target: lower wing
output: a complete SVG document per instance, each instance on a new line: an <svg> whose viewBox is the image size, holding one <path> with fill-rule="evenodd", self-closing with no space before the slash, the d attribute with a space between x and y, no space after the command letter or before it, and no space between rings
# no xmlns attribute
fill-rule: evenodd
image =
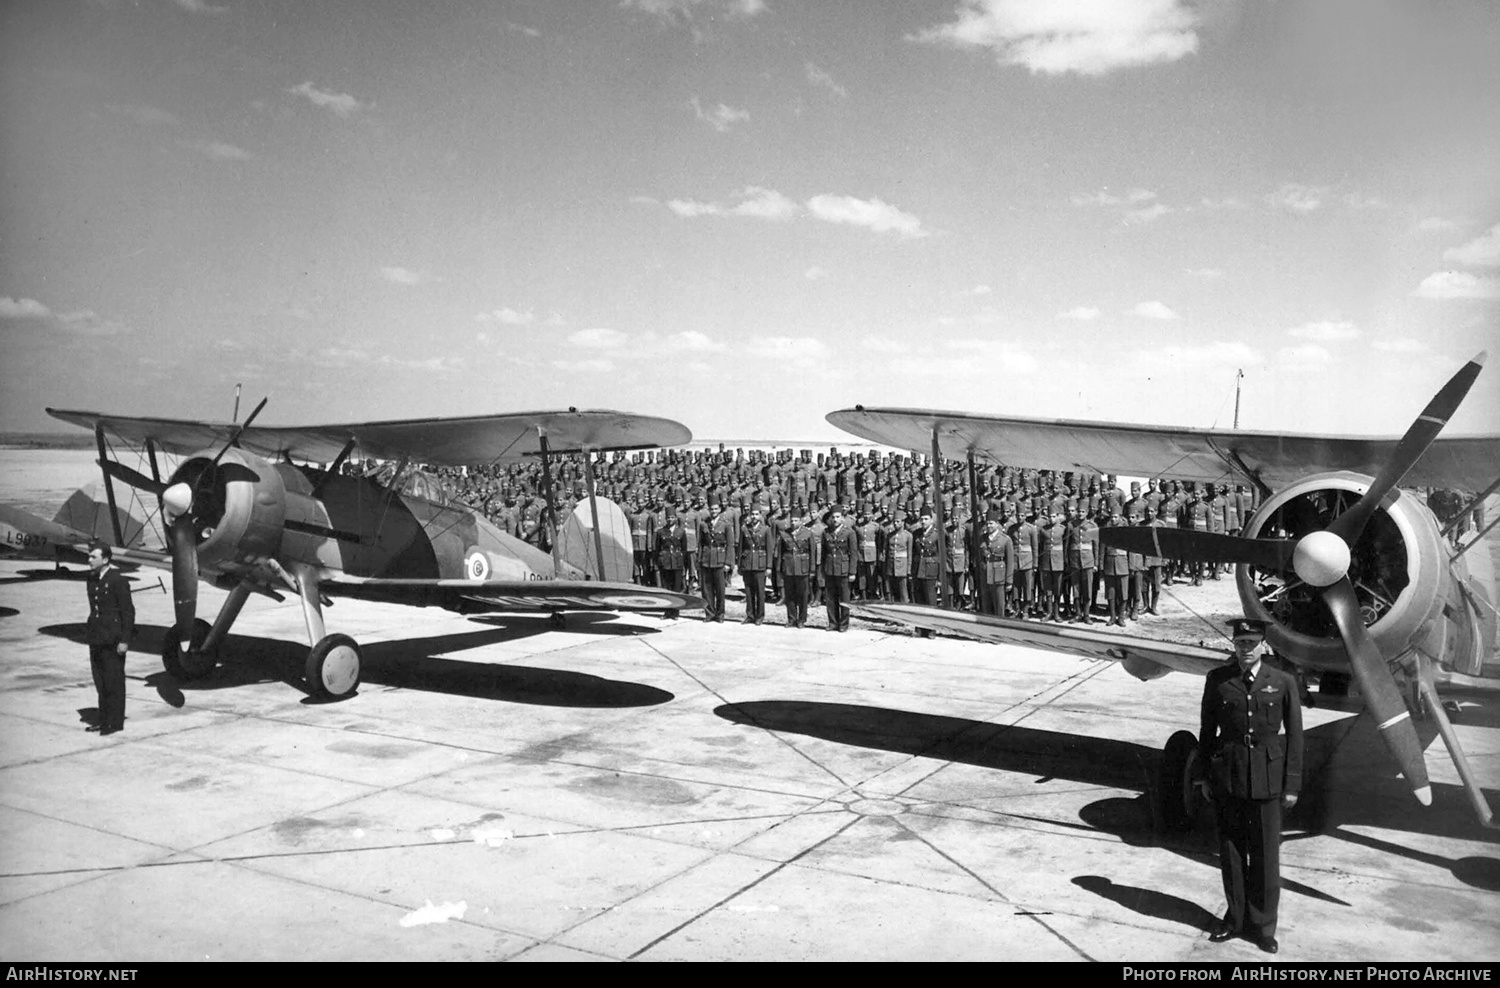
<svg viewBox="0 0 1500 988"><path fill-rule="evenodd" d="M393 603L439 606L469 614L490 611L608 611L659 612L701 608L704 600L692 595L627 583L555 580L516 581L479 581L459 579L391 579L358 577L336 573L322 580L320 586L331 595Z"/></svg>

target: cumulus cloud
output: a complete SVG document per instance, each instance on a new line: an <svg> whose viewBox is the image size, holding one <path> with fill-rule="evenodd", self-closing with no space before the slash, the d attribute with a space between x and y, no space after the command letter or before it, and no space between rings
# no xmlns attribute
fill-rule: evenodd
<svg viewBox="0 0 1500 988"><path fill-rule="evenodd" d="M857 197L825 194L812 197L807 202L807 208L814 217L828 222L847 224L866 228L879 233L893 232L902 237L915 238L928 236L927 231L923 230L918 218L882 201L878 198L865 200Z"/></svg>
<svg viewBox="0 0 1500 988"><path fill-rule="evenodd" d="M536 319L533 312L529 310L523 312L506 307L502 308L478 314L475 320L482 323L494 325L517 326L529 325Z"/></svg>
<svg viewBox="0 0 1500 988"><path fill-rule="evenodd" d="M1158 370L1169 370L1175 372L1218 366L1229 367L1239 367L1262 364L1265 358L1260 352L1244 343L1236 342L1214 342L1200 345L1171 345L1137 353L1134 358L1138 364Z"/></svg>
<svg viewBox="0 0 1500 988"><path fill-rule="evenodd" d="M745 351L752 356L802 363L816 361L828 355L830 349L818 339L810 337L772 336L751 339L745 343Z"/></svg>
<svg viewBox="0 0 1500 988"><path fill-rule="evenodd" d="M222 142L202 140L191 140L181 142L181 146L216 161L226 161L249 160L252 156L248 151L233 145Z"/></svg>
<svg viewBox="0 0 1500 988"><path fill-rule="evenodd" d="M806 62L805 67L806 77L810 83L827 91L840 98L847 98L849 94L846 88L840 84L828 73L811 62Z"/></svg>
<svg viewBox="0 0 1500 988"><path fill-rule="evenodd" d="M733 216L774 220L788 219L797 214L799 208L796 203L775 190L752 186L737 193L738 203L720 203L675 199L667 201L666 206L677 215L687 218L706 216Z"/></svg>
<svg viewBox="0 0 1500 988"><path fill-rule="evenodd" d="M728 20L747 20L766 11L764 0L620 0L620 7L642 11L666 23L691 25L700 19L713 20L721 18Z"/></svg>
<svg viewBox="0 0 1500 988"><path fill-rule="evenodd" d="M1231 196L1218 199L1203 198L1199 201L1203 208L1211 210L1224 209L1242 210L1249 208L1249 203L1238 197Z"/></svg>
<svg viewBox="0 0 1500 988"><path fill-rule="evenodd" d="M129 328L120 322L102 317L92 310L79 310L70 312L57 313L54 320L56 327L65 332L78 335L97 337L121 335L130 332Z"/></svg>
<svg viewBox="0 0 1500 988"><path fill-rule="evenodd" d="M722 102L713 107L706 109L695 95L689 102L697 118L710 126L719 133L726 133L734 124L748 121L751 117L748 111L730 107Z"/></svg>
<svg viewBox="0 0 1500 988"><path fill-rule="evenodd" d="M568 336L568 342L575 346L587 348L612 349L623 347L628 340L628 336L624 333L610 328L590 328L577 331Z"/></svg>
<svg viewBox="0 0 1500 988"><path fill-rule="evenodd" d="M944 44L967 49L989 49L1000 64L1023 66L1033 73L1101 75L1117 69L1176 61L1198 50L1198 17L1193 7L1181 0L1074 0L1064 3L1037 3L1030 0L961 0L953 21L918 33L911 40Z"/></svg>
<svg viewBox="0 0 1500 988"><path fill-rule="evenodd" d="M714 340L705 334L698 331L690 330L668 336L665 341L665 345L668 350L676 352L690 352L703 353L722 352L728 349L727 345Z"/></svg>
<svg viewBox="0 0 1500 988"><path fill-rule="evenodd" d="M414 271L398 266L388 266L379 268L379 276L390 283L406 286L414 286L432 280L431 276L423 272Z"/></svg>
<svg viewBox="0 0 1500 988"><path fill-rule="evenodd" d="M1317 209L1322 205L1328 189L1295 183L1285 183L1276 190L1264 196L1262 200L1271 206L1300 214L1307 214Z"/></svg>
<svg viewBox="0 0 1500 988"><path fill-rule="evenodd" d="M0 319L46 319L52 315L51 310L45 305L33 299L27 298L12 298L8 296L0 297Z"/></svg>
<svg viewBox="0 0 1500 988"><path fill-rule="evenodd" d="M1159 202L1155 202L1146 207L1128 210L1124 213L1123 222L1129 224L1149 223L1172 211L1169 207Z"/></svg>
<svg viewBox="0 0 1500 988"><path fill-rule="evenodd" d="M1160 320L1175 320L1179 318L1176 312L1160 301L1152 300L1139 303L1133 307L1132 312L1138 317Z"/></svg>
<svg viewBox="0 0 1500 988"><path fill-rule="evenodd" d="M1500 278L1481 278L1469 273L1449 270L1435 273L1426 277L1411 294L1416 297L1432 299L1500 299Z"/></svg>
<svg viewBox="0 0 1500 988"><path fill-rule="evenodd" d="M1281 348L1278 353L1279 361L1293 369L1305 369L1319 367L1332 361L1332 354L1325 348L1316 344L1307 344L1301 346Z"/></svg>
<svg viewBox="0 0 1500 988"><path fill-rule="evenodd" d="M1072 197L1072 204L1080 206L1094 205L1109 207L1127 206L1138 207L1156 199L1156 192L1140 188L1134 188L1122 194L1111 193L1106 189L1087 195L1076 195Z"/></svg>
<svg viewBox="0 0 1500 988"><path fill-rule="evenodd" d="M1463 245L1445 251L1443 259L1463 265L1489 267L1500 266L1500 223L1490 228L1487 232Z"/></svg>
<svg viewBox="0 0 1500 988"><path fill-rule="evenodd" d="M1351 340L1359 337L1360 332L1351 321L1343 321L1325 320L1308 323L1288 330L1288 335L1299 338L1319 342L1335 342Z"/></svg>
<svg viewBox="0 0 1500 988"><path fill-rule="evenodd" d="M214 5L201 0L171 0L175 5L181 9L190 13L214 15L226 12L229 8L225 6Z"/></svg>
<svg viewBox="0 0 1500 988"><path fill-rule="evenodd" d="M341 118L346 119L359 110L366 108L367 104L361 102L352 95L332 92L319 89L312 82L308 81L297 86L286 89L287 93L304 97L315 106L329 110Z"/></svg>
<svg viewBox="0 0 1500 988"><path fill-rule="evenodd" d="M1058 318L1080 321L1091 321L1097 319L1101 313L1098 308L1085 306L1077 306L1058 314Z"/></svg>

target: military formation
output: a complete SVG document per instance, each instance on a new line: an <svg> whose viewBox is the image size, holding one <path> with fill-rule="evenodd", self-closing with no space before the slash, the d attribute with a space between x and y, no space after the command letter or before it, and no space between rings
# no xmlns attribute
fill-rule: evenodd
<svg viewBox="0 0 1500 988"><path fill-rule="evenodd" d="M763 624L768 602L784 605L788 627L807 627L810 607L826 607L828 629L847 630L849 600L884 600L956 607L1009 618L1123 625L1157 611L1162 586L1219 578L1229 567L1182 562L1113 548L1101 542L1100 530L1121 525L1189 528L1235 534L1256 506L1248 487L1154 478L1122 491L1111 476L943 462L938 480L945 531L939 536L930 459L919 455L780 449L714 450L667 450L599 456L593 465L598 493L622 505L632 530L635 582L702 595L707 621L724 621L726 588L736 572L745 588L746 623ZM546 494L539 464L451 471L446 477L464 499L509 533L546 549L549 535ZM560 519L586 498L582 460L558 457L551 489Z"/></svg>

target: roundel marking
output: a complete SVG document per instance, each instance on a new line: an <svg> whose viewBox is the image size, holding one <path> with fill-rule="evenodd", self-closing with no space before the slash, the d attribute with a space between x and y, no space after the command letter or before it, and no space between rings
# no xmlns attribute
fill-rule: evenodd
<svg viewBox="0 0 1500 988"><path fill-rule="evenodd" d="M672 603L655 596L620 593L594 593L589 596L593 602L607 606L626 608L645 608L649 609L671 607Z"/></svg>
<svg viewBox="0 0 1500 988"><path fill-rule="evenodd" d="M488 558L482 551L476 549L471 551L466 555L464 563L464 570L466 578L479 581L486 580L490 573L490 564Z"/></svg>

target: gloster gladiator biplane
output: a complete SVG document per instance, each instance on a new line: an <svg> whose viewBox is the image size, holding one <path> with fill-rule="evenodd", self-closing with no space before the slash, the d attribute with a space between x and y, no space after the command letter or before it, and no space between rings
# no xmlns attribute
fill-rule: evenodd
<svg viewBox="0 0 1500 988"><path fill-rule="evenodd" d="M688 428L669 420L593 409L295 427L253 426L264 400L242 424L228 424L47 409L51 416L94 432L103 476L103 500L85 488L50 522L7 505L0 513L8 544L36 555L69 554L96 537L112 543L117 561L170 569L176 621L164 636L163 661L170 674L194 680L213 670L229 629L252 593L300 599L309 642L305 679L313 693L332 698L349 697L359 685L361 650L352 637L326 632L322 608L335 596L466 612L548 612L557 624L566 610L664 612L703 606L697 597L630 584L631 542L622 511L595 493L591 453L683 444L692 439ZM561 526L550 516L551 554L499 529L472 507L455 502L421 466L503 464L538 457L545 502L552 504L549 456L582 452L589 496ZM198 581L207 580L229 592L213 624L197 617ZM131 497L149 508L135 513L115 495L118 482ZM121 461L116 445L136 451L138 469ZM355 451L372 470L346 470Z"/></svg>
<svg viewBox="0 0 1500 988"><path fill-rule="evenodd" d="M1456 522L1442 525L1421 498L1397 485L1478 491L1460 516L1500 488L1500 434L1436 438L1479 374L1486 356L1482 352L1455 374L1401 437L1360 437L1192 429L857 406L828 414L829 422L861 438L948 458L1036 468L1254 484L1262 502L1237 535L1148 526L1106 527L1102 541L1149 555L1236 565L1236 585L1245 616L1268 622L1267 642L1300 675L1318 675L1323 693L1347 692L1351 678L1390 753L1419 802L1430 805L1431 791L1423 751L1411 714L1434 719L1480 821L1493 827L1490 808L1461 748L1435 684L1485 691L1498 683L1482 675L1496 653L1496 586L1488 546L1469 552L1487 530L1459 546L1448 539ZM1204 675L1226 660L1222 651L1125 635L901 604L860 604L854 609L867 615L970 637L1123 662L1126 671L1146 682L1176 670ZM1183 826L1197 815L1194 736L1183 730L1168 740L1162 764L1161 792L1167 821Z"/></svg>

